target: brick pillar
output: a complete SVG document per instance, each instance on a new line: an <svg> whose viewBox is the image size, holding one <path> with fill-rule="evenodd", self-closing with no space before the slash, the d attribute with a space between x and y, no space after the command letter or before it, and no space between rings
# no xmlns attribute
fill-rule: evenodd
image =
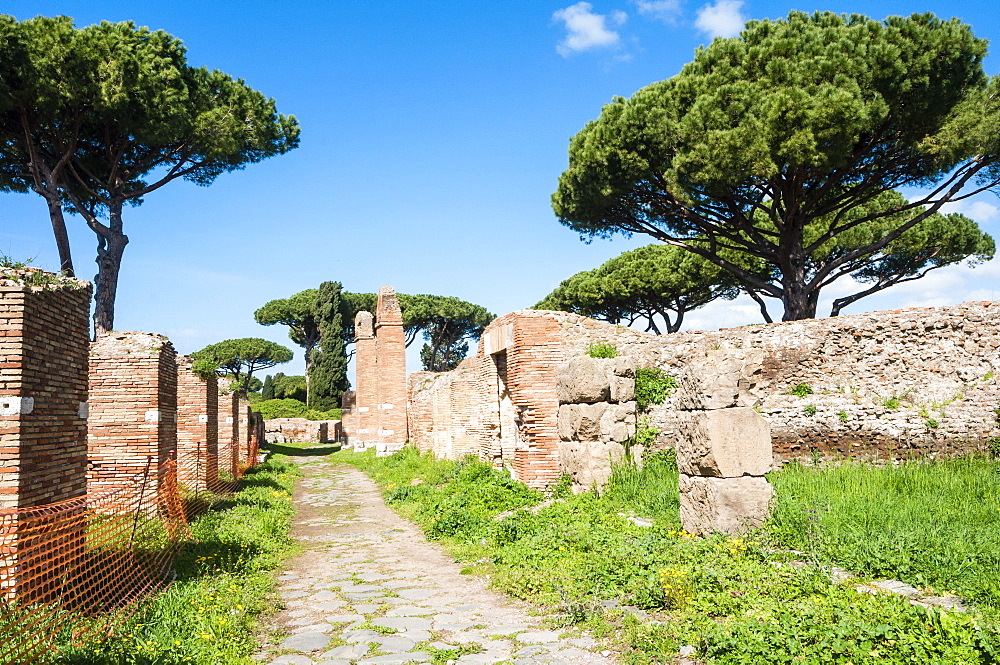
<svg viewBox="0 0 1000 665"><path fill-rule="evenodd" d="M177 445L176 409L177 403L177 373L176 354L169 340L162 335L139 332L110 332L102 336L90 346L90 414L88 424L89 463L88 468L88 491L97 492L116 486L126 479L145 470L148 458L152 458L152 480L159 478L163 464Z"/></svg>
<svg viewBox="0 0 1000 665"><path fill-rule="evenodd" d="M219 467L218 410L219 397L216 377L203 378L192 371L193 358L179 354L176 359L177 367L177 454L179 469L179 481L188 487L197 491L217 488Z"/></svg>
<svg viewBox="0 0 1000 665"><path fill-rule="evenodd" d="M378 398L377 389L378 383L376 342L372 314L366 311L357 312L355 323L356 340L355 345L355 403L354 412L355 431L348 435L354 437L348 441L357 450L363 450L377 441L377 410Z"/></svg>
<svg viewBox="0 0 1000 665"><path fill-rule="evenodd" d="M75 498L86 493L86 424L87 376L89 341L88 326L90 283L26 269L23 273L0 274L0 508L24 508ZM23 286L27 276L45 275L56 283L40 287Z"/></svg>
<svg viewBox="0 0 1000 665"><path fill-rule="evenodd" d="M217 425L218 429L219 463L219 469L232 475L234 479L238 473L238 464L239 460L238 453L238 429L236 424L238 419L238 405L237 396L232 393L219 393L218 398Z"/></svg>
<svg viewBox="0 0 1000 665"><path fill-rule="evenodd" d="M394 289L386 286L379 289L375 328L376 344L376 363L378 379L377 390L377 440L378 454L389 454L403 447L407 439L407 391L405 349L405 337L400 307Z"/></svg>
<svg viewBox="0 0 1000 665"><path fill-rule="evenodd" d="M240 464L248 464L249 455L250 439L253 422L251 414L251 408L248 400L243 398L237 398L237 417L235 423L238 430L238 459Z"/></svg>
<svg viewBox="0 0 1000 665"><path fill-rule="evenodd" d="M0 510L0 595L10 599L50 601L73 575L84 545L87 445L86 433L89 338L88 317L91 291L89 283L30 269L0 271ZM59 510L32 511L28 509L59 502Z"/></svg>

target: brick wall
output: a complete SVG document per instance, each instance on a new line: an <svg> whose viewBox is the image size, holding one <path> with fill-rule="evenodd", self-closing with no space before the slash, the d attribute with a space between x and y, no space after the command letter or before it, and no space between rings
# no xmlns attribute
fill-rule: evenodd
<svg viewBox="0 0 1000 665"><path fill-rule="evenodd" d="M107 489L146 469L148 458L152 461L152 480L157 479L162 464L177 447L177 373L176 354L169 340L162 335L140 332L110 332L98 338L90 347L88 446L89 450L88 491L92 492Z"/></svg>
<svg viewBox="0 0 1000 665"><path fill-rule="evenodd" d="M329 443L338 441L341 434L341 421L334 420L322 421L314 421L303 418L277 418L264 421L265 440L269 443L305 442L312 443Z"/></svg>
<svg viewBox="0 0 1000 665"><path fill-rule="evenodd" d="M376 346L377 400L375 413L377 420L377 442L380 447L399 448L407 441L407 384L405 350L405 339L401 311L394 290L390 287L381 287L379 291L375 327Z"/></svg>
<svg viewBox="0 0 1000 665"><path fill-rule="evenodd" d="M348 433L350 443L358 449L363 449L377 441L377 430L378 378L376 341L374 329L374 317L370 312L362 311L357 314L355 321L356 340L355 347L355 426L352 432Z"/></svg>
<svg viewBox="0 0 1000 665"><path fill-rule="evenodd" d="M86 414L88 351L89 345L88 324L90 284L30 269L0 273L0 508L31 507L82 496L86 490ZM24 285L40 279L53 283L34 287Z"/></svg>
<svg viewBox="0 0 1000 665"><path fill-rule="evenodd" d="M219 458L218 416L219 400L217 380L215 376L205 379L194 373L191 368L193 360L190 356L177 355L176 359L177 371L177 453L179 462L179 481L188 487L197 490L205 490L216 487L220 465ZM187 460L198 460L195 464L187 463Z"/></svg>
<svg viewBox="0 0 1000 665"><path fill-rule="evenodd" d="M227 471L235 477L238 471L239 452L238 437L238 399L236 395L230 392L220 391L217 400L218 404L217 421L219 449L219 471Z"/></svg>
<svg viewBox="0 0 1000 665"><path fill-rule="evenodd" d="M409 436L421 451L433 450L437 456L452 459L458 459L469 454L477 455L481 447L480 436L483 406L486 396L480 393L475 368L464 366L450 372L416 372L409 375L409 390L411 397L407 408Z"/></svg>

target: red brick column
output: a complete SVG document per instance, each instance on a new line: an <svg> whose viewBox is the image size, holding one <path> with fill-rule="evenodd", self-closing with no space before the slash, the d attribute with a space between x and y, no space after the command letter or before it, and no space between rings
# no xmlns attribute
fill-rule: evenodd
<svg viewBox="0 0 1000 665"><path fill-rule="evenodd" d="M0 508L31 507L78 497L86 493L86 458L87 373L89 344L88 323L90 292L89 283L27 269L23 271L0 273ZM24 286L31 275L43 275L54 283L39 287Z"/></svg>
<svg viewBox="0 0 1000 665"><path fill-rule="evenodd" d="M107 489L146 469L147 459L152 458L154 478L158 478L163 464L177 445L177 375L176 354L169 340L162 335L139 332L110 332L102 336L90 346L90 415L88 423L89 464L88 469L88 491L93 492Z"/></svg>
<svg viewBox="0 0 1000 665"><path fill-rule="evenodd" d="M87 413L89 334L88 320L91 291L89 283L32 269L0 270L0 510L0 595L8 599L51 601L53 590L62 588L61 582L73 575L84 545L84 521L78 517L85 507L87 451L86 424ZM25 512L31 508L61 502L60 510Z"/></svg>
<svg viewBox="0 0 1000 665"><path fill-rule="evenodd" d="M193 361L192 357L179 355L176 359L177 368L177 454L180 482L192 489L201 490L213 489L217 487L219 467L218 408L219 397L216 376L206 379L194 373L191 368Z"/></svg>
<svg viewBox="0 0 1000 665"><path fill-rule="evenodd" d="M405 346L405 337L400 307L394 290L387 286L379 289L375 328L376 344L376 363L378 375L377 394L377 419L378 425L377 438L378 452L382 454L394 452L403 446L407 439L407 392Z"/></svg>
<svg viewBox="0 0 1000 665"><path fill-rule="evenodd" d="M235 422L238 432L238 458L239 462L244 464L248 463L249 455L250 440L253 423L249 401L238 397L237 400L237 417Z"/></svg>
<svg viewBox="0 0 1000 665"><path fill-rule="evenodd" d="M238 417L238 397L232 393L218 394L217 426L218 430L219 464L220 471L229 472L235 478L238 473L239 452L237 423Z"/></svg>
<svg viewBox="0 0 1000 665"><path fill-rule="evenodd" d="M378 379L376 341L374 330L373 315L365 310L357 313L355 321L355 405L352 413L356 414L354 432L349 433L349 441L356 450L363 450L377 440L377 429Z"/></svg>

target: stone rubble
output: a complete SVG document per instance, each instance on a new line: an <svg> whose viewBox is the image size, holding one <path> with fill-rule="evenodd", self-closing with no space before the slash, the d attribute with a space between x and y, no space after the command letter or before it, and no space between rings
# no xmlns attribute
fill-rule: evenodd
<svg viewBox="0 0 1000 665"><path fill-rule="evenodd" d="M276 616L269 632L287 632L288 636L264 646L253 658L269 665L402 665L406 663L429 663L435 650L474 650L449 659L459 665L488 665L508 661L520 665L610 665L614 660L594 651L596 640L575 630L550 630L524 605L487 589L484 579L460 574L461 566L423 537L419 530L386 507L375 485L360 471L316 458L300 464L306 475L295 494L296 514L293 533L306 551L289 561L286 572L278 576L278 594L287 606Z"/></svg>

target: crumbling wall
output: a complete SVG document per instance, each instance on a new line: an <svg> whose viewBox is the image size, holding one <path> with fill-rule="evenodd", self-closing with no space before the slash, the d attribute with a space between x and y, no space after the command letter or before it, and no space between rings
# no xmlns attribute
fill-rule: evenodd
<svg viewBox="0 0 1000 665"><path fill-rule="evenodd" d="M177 371L177 460L194 459L196 464L179 464L179 481L190 488L198 491L216 488L220 466L226 470L230 460L220 463L219 448L218 406L219 402L217 379L214 375L204 379L192 370L193 359L189 356L178 355L176 359Z"/></svg>
<svg viewBox="0 0 1000 665"><path fill-rule="evenodd" d="M355 316L355 406L352 412L352 422L348 434L348 442L357 450L363 450L377 442L378 419L377 415L379 378L377 364L376 341L374 327L374 317L370 312L362 311Z"/></svg>
<svg viewBox="0 0 1000 665"><path fill-rule="evenodd" d="M87 453L86 432L89 346L88 323L90 283L31 269L5 270L0 276L0 508L25 508L74 498L85 494Z"/></svg>
<svg viewBox="0 0 1000 665"><path fill-rule="evenodd" d="M574 490L584 490L605 485L612 474L612 464L620 462L628 453L638 458L641 449L629 445L636 433L635 366L631 358L621 357L611 359L597 358L582 355L571 358L557 366L559 403L558 426L560 441L560 463L562 471L572 477Z"/></svg>
<svg viewBox="0 0 1000 665"><path fill-rule="evenodd" d="M405 338L401 310L393 288L385 286L379 289L375 322L375 341L377 384L377 407L375 413L377 428L376 444L379 454L391 453L402 448L408 439L407 424L407 383L405 349Z"/></svg>
<svg viewBox="0 0 1000 665"><path fill-rule="evenodd" d="M465 364L451 372L414 372L408 377L410 398L407 409L410 437L422 452L432 450L439 458L458 459L470 454L479 454L481 425L484 396L481 392L476 369Z"/></svg>
<svg viewBox="0 0 1000 665"><path fill-rule="evenodd" d="M619 353L634 358L638 367L659 367L676 377L691 357L715 348L760 349L764 355L760 386L762 401L757 408L771 426L775 457L781 460L819 455L833 457L853 456L886 458L916 455L953 455L981 450L989 440L1000 435L995 410L1000 403L1000 303L970 302L950 307L905 309L710 331L693 331L657 336L565 313L560 318L569 353L582 354L592 342L614 343ZM675 445L679 415L672 397L664 405L650 409L650 424L661 430L662 445ZM801 398L787 393L798 384L806 384L814 392Z"/></svg>
<svg viewBox="0 0 1000 665"><path fill-rule="evenodd" d="M236 477L238 473L239 453L239 447L238 440L239 436L237 423L238 419L238 399L237 395L228 390L223 390L221 384L217 400L218 404L217 420L219 455L219 469Z"/></svg>
<svg viewBox="0 0 1000 665"><path fill-rule="evenodd" d="M341 421L313 421L303 418L277 418L264 421L265 442L272 443L307 442L316 443L327 443L339 441L341 432Z"/></svg>
<svg viewBox="0 0 1000 665"><path fill-rule="evenodd" d="M151 461L151 487L155 488L163 464L177 447L177 373L176 354L169 340L162 335L140 332L116 332L112 331L99 337L90 347L88 444L89 458L87 477L88 492L96 492L116 486L147 468L147 460Z"/></svg>

